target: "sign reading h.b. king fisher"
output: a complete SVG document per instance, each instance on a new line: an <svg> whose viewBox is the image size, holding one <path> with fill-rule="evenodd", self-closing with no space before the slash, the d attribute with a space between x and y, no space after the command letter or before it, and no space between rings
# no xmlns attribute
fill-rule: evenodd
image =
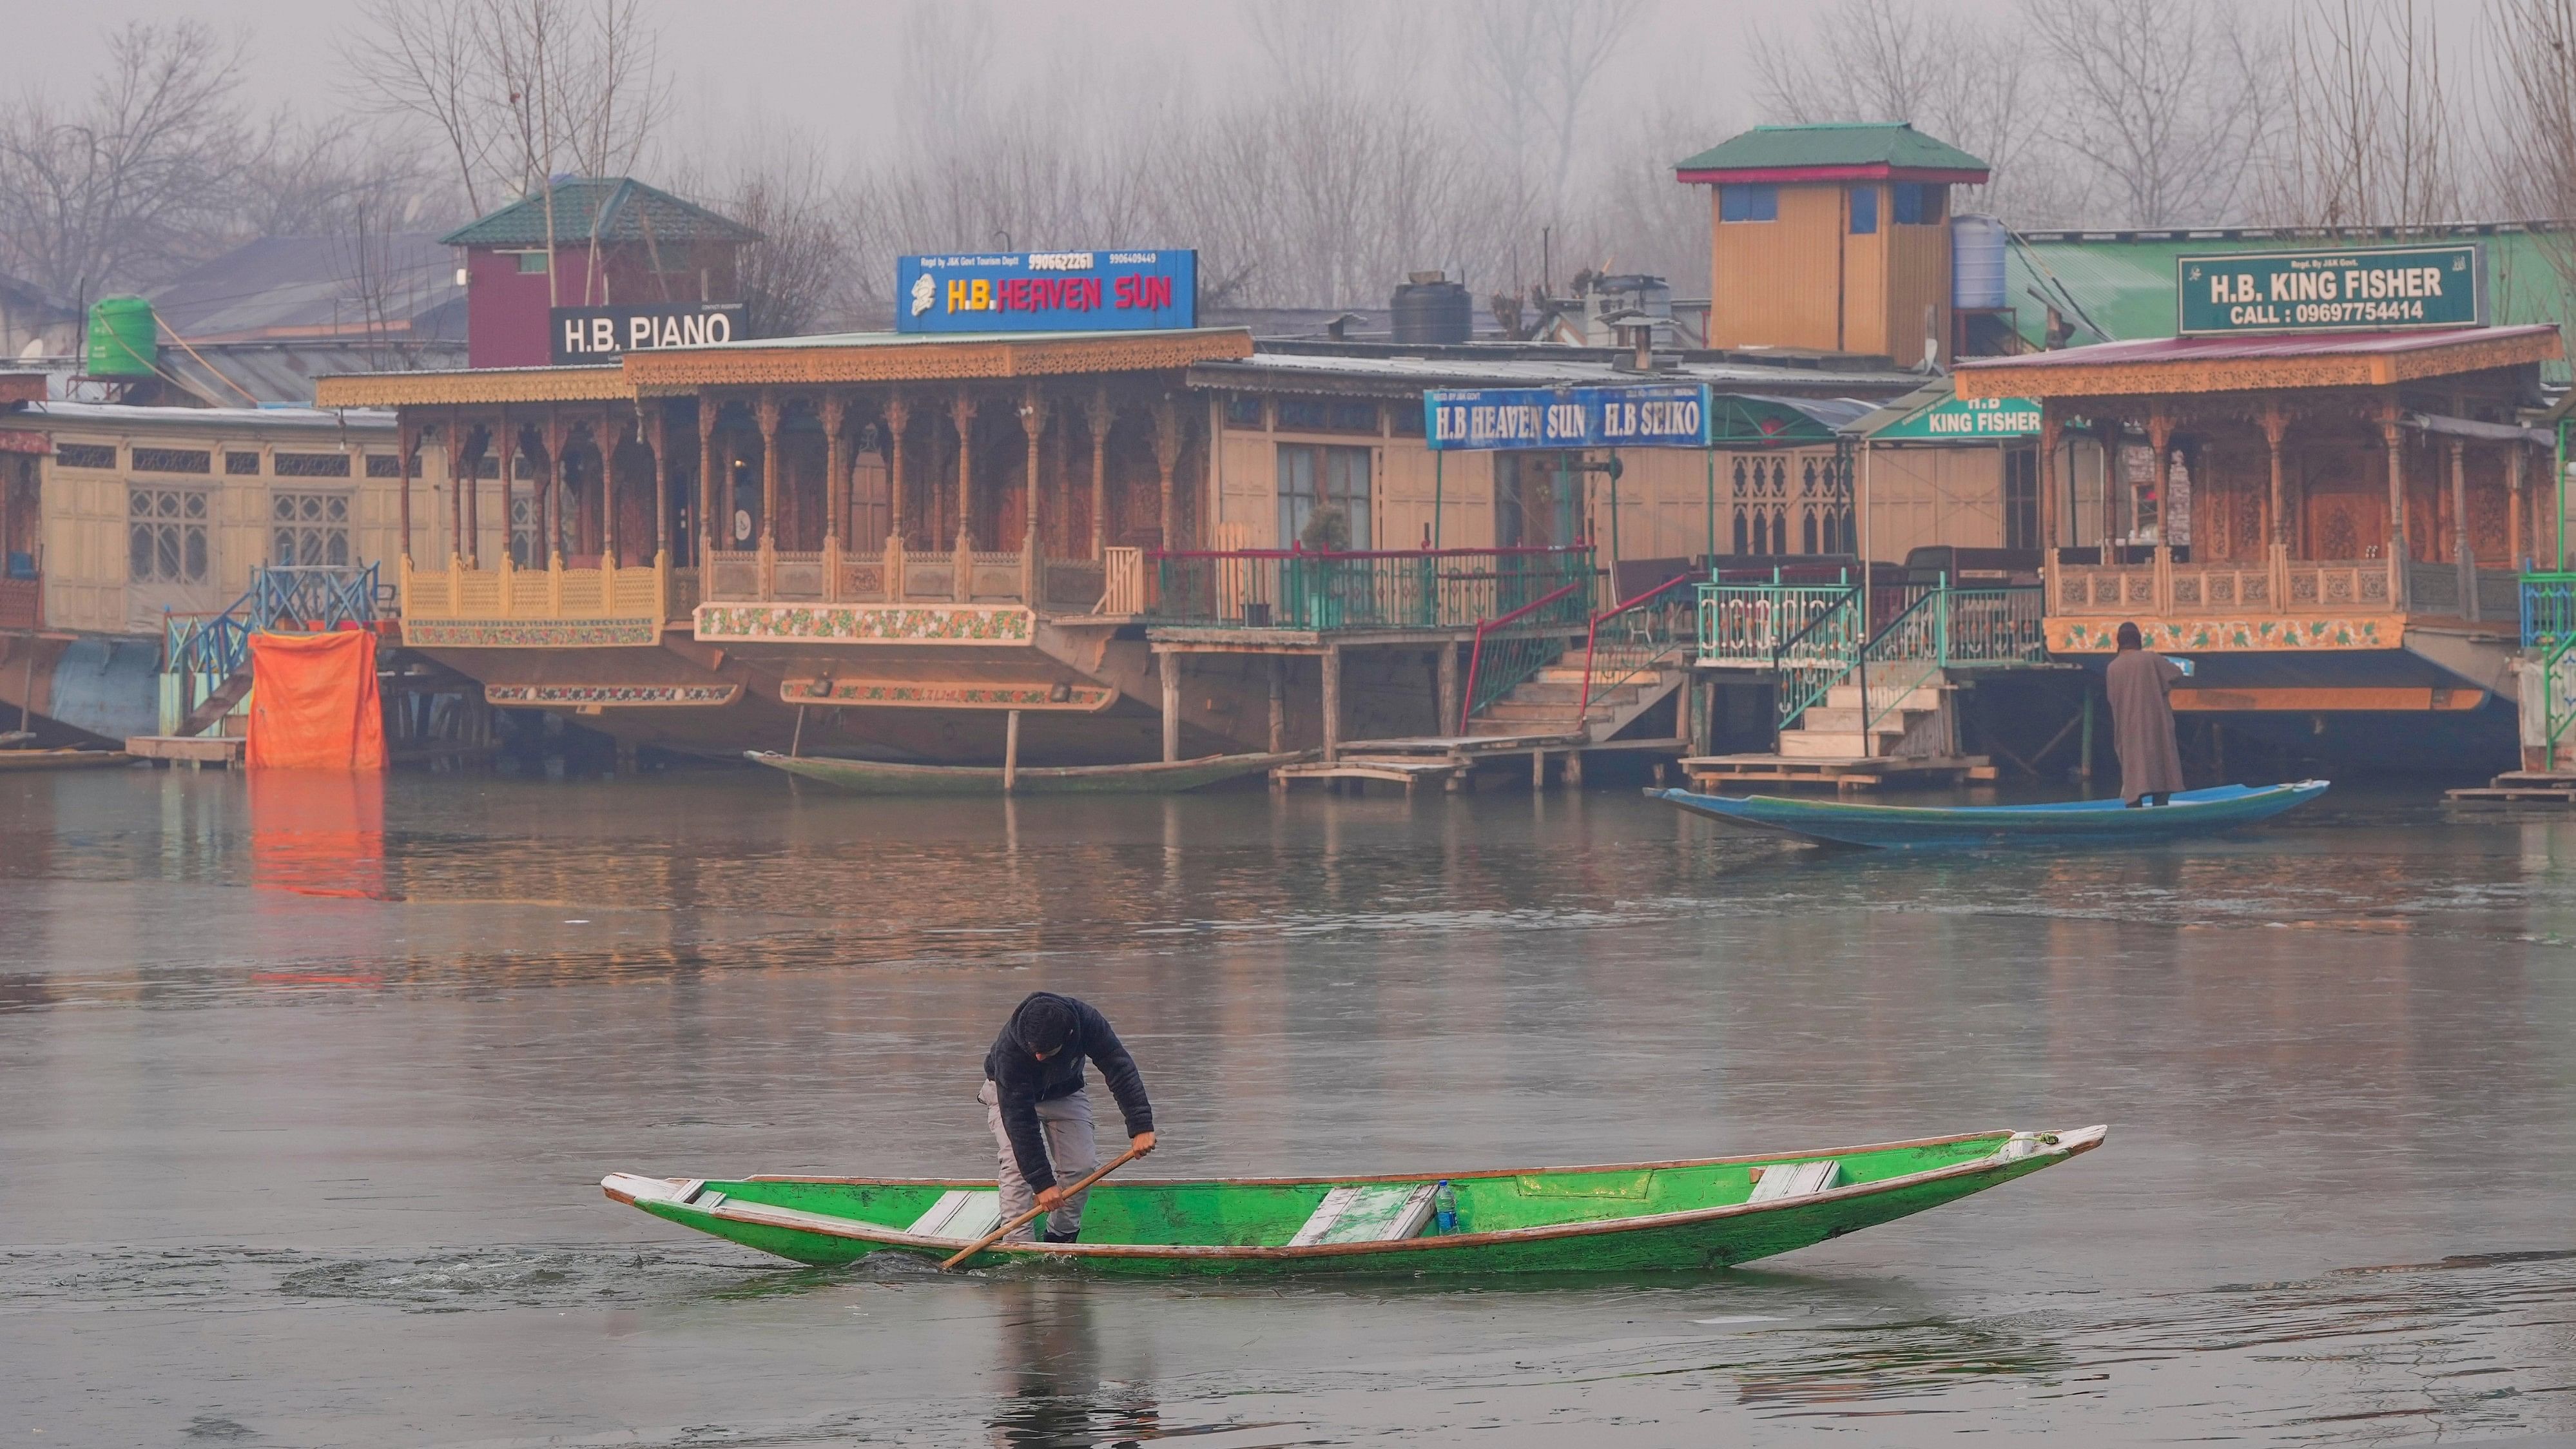
<svg viewBox="0 0 2576 1449"><path fill-rule="evenodd" d="M1107 250L1074 252L962 253L898 257L896 330L908 333L968 333L1182 329L1196 326L1195 251L1186 250Z"/></svg>
<svg viewBox="0 0 2576 1449"><path fill-rule="evenodd" d="M2179 256L2179 332L2185 336L2417 330L2485 325L2487 314L2484 247L2464 244L2371 250L2271 251Z"/></svg>
<svg viewBox="0 0 2576 1449"><path fill-rule="evenodd" d="M1432 390L1425 393L1426 439L1434 450L1506 450L1647 447L1707 448L1711 441L1710 392L1704 384L1655 384L1630 386L1527 389Z"/></svg>

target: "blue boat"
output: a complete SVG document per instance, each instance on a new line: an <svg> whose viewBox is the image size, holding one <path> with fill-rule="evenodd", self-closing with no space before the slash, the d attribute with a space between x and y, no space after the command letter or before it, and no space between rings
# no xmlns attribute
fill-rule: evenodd
<svg viewBox="0 0 2576 1449"><path fill-rule="evenodd" d="M2118 799L2001 806L1911 807L1752 796L1738 797L1700 794L1676 788L1647 792L1682 809L1733 823L1822 843L1888 849L2157 840L2219 831L2268 819L2325 793L2330 782L2312 780L2266 786L2234 785L2173 793L2168 805L2128 808Z"/></svg>

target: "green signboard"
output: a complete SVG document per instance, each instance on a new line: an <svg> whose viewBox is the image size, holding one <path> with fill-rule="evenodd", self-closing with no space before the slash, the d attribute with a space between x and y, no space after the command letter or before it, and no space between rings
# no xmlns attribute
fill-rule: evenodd
<svg viewBox="0 0 2576 1449"><path fill-rule="evenodd" d="M2183 336L2392 331L2482 326L2487 315L2484 248L2474 244L2385 249L2245 252L2178 256L2179 330Z"/></svg>
<svg viewBox="0 0 2576 1449"><path fill-rule="evenodd" d="M1948 442L2007 441L2037 436L2041 422L2041 404L2035 399L2022 398L1952 399L1943 399L1869 433L1870 441L1925 441Z"/></svg>

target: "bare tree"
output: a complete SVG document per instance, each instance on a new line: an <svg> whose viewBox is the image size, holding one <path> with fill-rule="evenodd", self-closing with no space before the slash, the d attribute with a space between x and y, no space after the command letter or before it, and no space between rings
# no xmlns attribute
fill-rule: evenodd
<svg viewBox="0 0 2576 1449"><path fill-rule="evenodd" d="M2080 163L2091 184L2068 192L2086 222L2137 227L2219 222L2233 218L2248 190L2248 157L2256 154L2275 109L2279 58L2264 28L2241 25L2236 11L2208 0L2022 0L2018 22L2048 64L2049 81L2040 133Z"/></svg>
<svg viewBox="0 0 2576 1449"><path fill-rule="evenodd" d="M832 183L828 148L817 138L797 132L765 129L750 133L735 150L735 159L698 177L683 173L674 183L723 214L761 233L762 239L742 249L736 259L747 336L792 336L852 323L857 306L855 249L846 219L851 203Z"/></svg>
<svg viewBox="0 0 2576 1449"><path fill-rule="evenodd" d="M0 118L0 265L62 295L85 299L107 286L146 284L207 253L224 238L249 143L238 97L240 51L194 20L164 25L134 23L110 36L108 62L85 107L71 108L33 94Z"/></svg>
<svg viewBox="0 0 2576 1449"><path fill-rule="evenodd" d="M2013 220L2059 208L2064 181L2041 138L2029 68L1995 59L2017 44L2006 23L1890 0L1840 0L1809 18L1806 32L1793 36L1769 26L1756 28L1752 50L1759 103L1767 119L1796 123L1875 120L1907 122L1988 162L1993 174L1987 186L1962 190L1960 209L1993 211Z"/></svg>
<svg viewBox="0 0 2576 1449"><path fill-rule="evenodd" d="M2281 154L2261 173L2261 209L2279 223L2316 226L2421 225L2456 217L2462 193L2453 108L2432 16L2411 0L2305 0L2291 19L2284 104L2288 123Z"/></svg>
<svg viewBox="0 0 2576 1449"><path fill-rule="evenodd" d="M2493 75L2489 92L2497 115L2487 127L2494 143L2488 161L2494 191L2513 216L2558 224L2539 233L2542 248L2567 289L2576 293L2576 194L2576 0L2491 0Z"/></svg>
<svg viewBox="0 0 2576 1449"><path fill-rule="evenodd" d="M484 104L490 78L483 73L478 11L466 5L406 3L402 0L367 0L359 12L360 30L343 37L337 48L343 68L352 78L351 92L361 107L377 114L412 118L438 134L472 213L482 215L495 140L494 117Z"/></svg>

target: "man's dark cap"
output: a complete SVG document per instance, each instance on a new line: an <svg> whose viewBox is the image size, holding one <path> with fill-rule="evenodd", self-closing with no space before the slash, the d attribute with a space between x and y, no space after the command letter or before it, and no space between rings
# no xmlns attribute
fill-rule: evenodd
<svg viewBox="0 0 2576 1449"><path fill-rule="evenodd" d="M2135 622L2123 622L2119 627L2116 634L2116 641L2118 648L2126 650L2143 648L2142 634Z"/></svg>
<svg viewBox="0 0 2576 1449"><path fill-rule="evenodd" d="M1038 995L1024 1003L1014 1016L1014 1033L1023 1046L1034 1052L1051 1054L1062 1047L1075 1029L1075 1014L1070 1005L1059 998Z"/></svg>

